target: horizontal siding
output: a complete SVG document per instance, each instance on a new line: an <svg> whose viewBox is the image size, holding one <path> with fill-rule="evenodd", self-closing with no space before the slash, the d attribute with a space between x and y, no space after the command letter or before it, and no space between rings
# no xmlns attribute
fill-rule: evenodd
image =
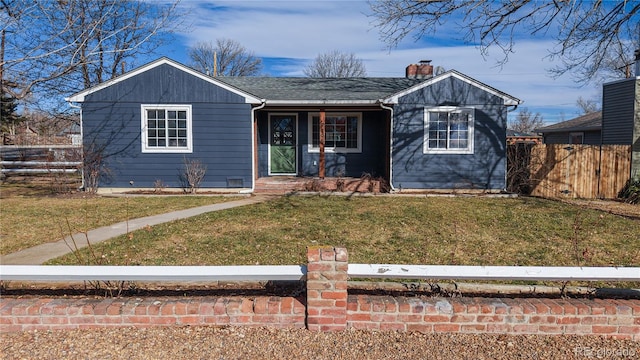
<svg viewBox="0 0 640 360"><path fill-rule="evenodd" d="M568 144L570 140L570 132L558 132L556 133L548 133L544 135L544 144ZM584 145L600 145L601 141L601 131L584 131Z"/></svg>
<svg viewBox="0 0 640 360"><path fill-rule="evenodd" d="M602 138L603 144L610 144L631 145L633 140L634 103L635 89L635 80L623 81L603 85L603 127Z"/></svg>
<svg viewBox="0 0 640 360"><path fill-rule="evenodd" d="M634 123L633 139L632 148L632 163L631 176L635 179L640 179L640 79L636 79L635 94L635 100ZM640 73L635 75L640 76Z"/></svg>
<svg viewBox="0 0 640 360"><path fill-rule="evenodd" d="M506 164L506 111L501 99L455 78L451 78L401 98L394 111L393 146L393 185L397 188L428 189L484 189L501 190L505 188ZM424 124L424 107L445 106L475 107L474 154L423 154Z"/></svg>
<svg viewBox="0 0 640 360"><path fill-rule="evenodd" d="M600 145L602 140L602 132L600 131L587 131L589 132L584 132L584 144L587 145Z"/></svg>
<svg viewBox="0 0 640 360"><path fill-rule="evenodd" d="M83 108L83 119L85 144L105 145L108 155L107 166L110 175L102 180L102 186L115 187L131 187L130 180L134 183L134 187L152 187L155 180L160 180L170 187L180 187L179 175L184 167L184 159L198 159L207 168L202 187L227 187L227 178L239 178L243 180L246 188L252 185L251 152L251 129L250 104L192 104L193 153L187 154L157 153L141 153L141 109L139 103L84 103Z"/></svg>

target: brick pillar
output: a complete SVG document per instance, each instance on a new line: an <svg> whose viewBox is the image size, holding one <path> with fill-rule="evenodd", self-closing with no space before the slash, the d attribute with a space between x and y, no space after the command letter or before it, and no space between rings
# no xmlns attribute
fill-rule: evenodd
<svg viewBox="0 0 640 360"><path fill-rule="evenodd" d="M347 283L348 255L345 248L313 246L308 248L307 283L307 326L310 331L336 331L346 329L347 307Z"/></svg>

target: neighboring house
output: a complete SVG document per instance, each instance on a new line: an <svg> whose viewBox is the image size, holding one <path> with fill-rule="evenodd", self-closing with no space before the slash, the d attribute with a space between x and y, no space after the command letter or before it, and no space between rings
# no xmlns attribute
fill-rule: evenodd
<svg viewBox="0 0 640 360"><path fill-rule="evenodd" d="M548 144L575 144L600 145L602 140L602 112L599 111L586 114L570 120L561 122L551 125L536 129L535 132L540 133L543 138L543 143Z"/></svg>
<svg viewBox="0 0 640 360"><path fill-rule="evenodd" d="M631 145L631 178L640 178L640 75L640 49L635 54L635 70L636 76L630 78L603 84L602 111L584 115L571 120L536 129L543 137L543 142L549 144L577 144L600 145Z"/></svg>
<svg viewBox="0 0 640 360"><path fill-rule="evenodd" d="M277 176L334 177L360 177L364 174L387 179L395 189L466 189L501 190L505 189L507 111L521 103L518 99L453 70L434 77L429 63L409 65L406 78L329 78L210 77L169 59L162 58L101 84L75 94L66 100L81 104L84 147L103 153L110 176L102 180L102 187L151 187L158 179L171 187L179 187L178 177L185 159L199 159L207 169L202 188L226 188L253 189L256 178Z"/></svg>
<svg viewBox="0 0 640 360"><path fill-rule="evenodd" d="M542 137L537 135L528 133L520 132L509 129L507 129L507 145L520 144L538 144L542 143Z"/></svg>

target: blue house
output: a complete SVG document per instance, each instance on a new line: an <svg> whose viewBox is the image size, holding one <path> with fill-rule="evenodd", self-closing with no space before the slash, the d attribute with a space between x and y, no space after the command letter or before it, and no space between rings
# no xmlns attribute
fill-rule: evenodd
<svg viewBox="0 0 640 360"><path fill-rule="evenodd" d="M186 159L198 159L207 169L201 188L253 190L257 178L285 176L314 177L360 177L365 174L386 179L394 189L475 189L498 191L505 189L507 112L519 104L520 100L453 70L433 77L431 65L426 62L408 65L405 78L331 78L211 77L169 59L161 58L99 85L74 94L66 100L80 105L84 147L100 153L109 173L100 180L103 188L152 188L155 181L161 181L169 187L180 187L178 176Z"/></svg>

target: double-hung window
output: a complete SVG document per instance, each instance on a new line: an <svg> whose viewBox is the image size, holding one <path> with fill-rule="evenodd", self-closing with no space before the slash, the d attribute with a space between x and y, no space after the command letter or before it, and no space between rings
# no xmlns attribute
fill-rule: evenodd
<svg viewBox="0 0 640 360"><path fill-rule="evenodd" d="M192 134L191 105L142 105L142 152L162 152L191 153L193 148L192 143Z"/></svg>
<svg viewBox="0 0 640 360"><path fill-rule="evenodd" d="M474 150L474 108L446 107L425 108L424 119L424 153L443 154L473 154Z"/></svg>
<svg viewBox="0 0 640 360"><path fill-rule="evenodd" d="M330 152L361 152L362 134L362 113L326 113L325 118L325 151ZM320 145L320 116L317 112L309 115L309 152L318 152Z"/></svg>

